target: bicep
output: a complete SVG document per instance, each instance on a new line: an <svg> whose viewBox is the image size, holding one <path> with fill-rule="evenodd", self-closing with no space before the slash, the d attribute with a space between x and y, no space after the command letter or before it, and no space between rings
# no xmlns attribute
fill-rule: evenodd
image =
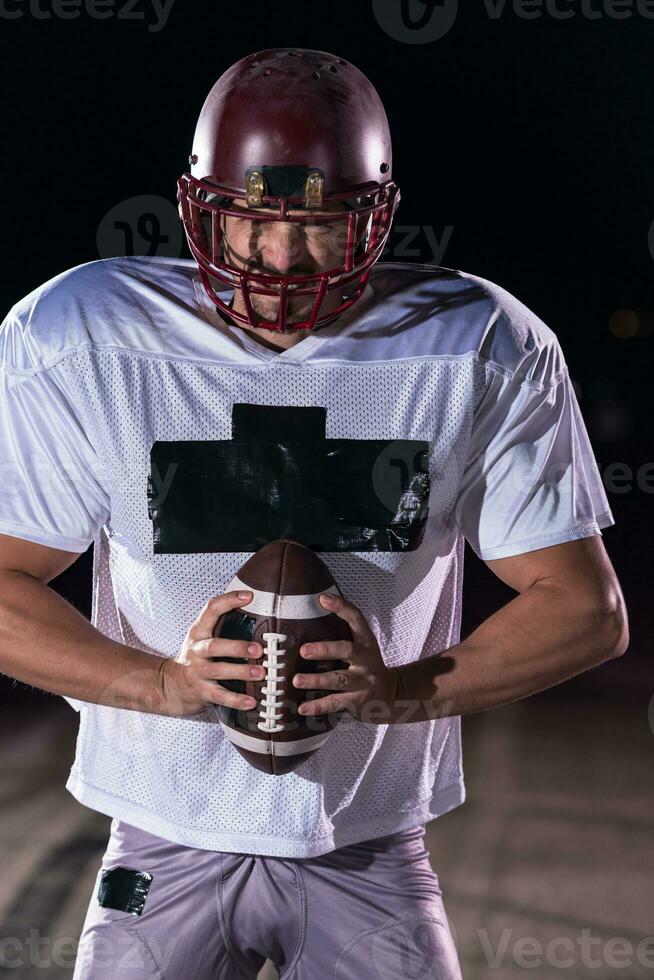
<svg viewBox="0 0 654 980"><path fill-rule="evenodd" d="M0 534L0 574L18 572L29 575L43 582L47 583L62 573L80 557L80 553L61 550L53 548L19 538L4 534Z"/></svg>
<svg viewBox="0 0 654 980"><path fill-rule="evenodd" d="M587 598L604 606L607 602L611 603L620 590L616 575L599 534L508 557L486 561L486 565L499 579L519 593L523 592L537 583L543 583L573 589L580 599Z"/></svg>

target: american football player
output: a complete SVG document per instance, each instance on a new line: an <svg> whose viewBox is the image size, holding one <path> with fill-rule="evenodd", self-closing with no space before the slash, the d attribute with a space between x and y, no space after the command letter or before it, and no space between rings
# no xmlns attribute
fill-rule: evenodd
<svg viewBox="0 0 654 980"><path fill-rule="evenodd" d="M505 289L476 275L426 264L380 261L399 201L387 117L374 86L353 64L325 52L282 47L243 58L217 80L201 112L177 197L192 259L127 257L91 262L56 276L12 307L2 326L0 439L5 477L0 504L0 670L66 700L80 713L79 739L67 788L79 802L113 818L80 941L75 978L254 978L267 957L286 979L460 977L456 948L424 840L425 824L464 802L460 716L526 697L625 652L629 633L622 595L600 534L613 520L560 344L551 329ZM220 682L263 675L260 644L212 636L219 617L252 598L225 588L248 556L278 537L298 540L319 554L343 592L320 600L348 623L354 640L309 643L303 656L342 660L346 668L297 675L294 684L319 692L304 712L339 716L328 742L294 771L278 776L256 771L232 746L209 709L218 704L244 709L251 702ZM460 615L464 540L517 595L460 642ZM47 584L94 544L92 623L88 622Z"/></svg>

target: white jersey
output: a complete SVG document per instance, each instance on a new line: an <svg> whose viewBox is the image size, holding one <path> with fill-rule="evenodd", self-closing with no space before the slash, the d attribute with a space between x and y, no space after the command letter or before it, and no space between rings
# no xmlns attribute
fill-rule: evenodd
<svg viewBox="0 0 654 980"><path fill-rule="evenodd" d="M11 309L0 334L0 445L2 468L0 532L72 552L94 547L92 623L113 640L168 658L176 657L188 628L208 598L220 594L256 547L254 511L221 509L221 501L240 497L223 470L216 505L173 515L153 500L152 456L154 444L204 442L223 451L233 437L238 409L256 421L280 417L265 408L286 407L300 443L303 418L311 419L311 440L358 441L341 472L340 505L297 464L312 501L281 499L290 538L302 513L304 534L328 545L319 553L346 597L361 609L377 638L386 664L396 666L434 655L459 643L464 537L486 561L593 535L614 523L560 346L553 332L508 292L476 276L426 265L382 262L375 267L362 299L336 321L281 353L264 347L249 332L220 320L200 286L191 260L123 258L88 263L47 282ZM249 767L208 711L194 718L173 718L69 700L81 715L76 755L66 787L82 804L174 842L200 848L303 858L429 821L464 801L459 717L391 726L362 723L344 715L322 749L289 775L271 776ZM402 490L403 451L393 446L422 446L425 476L415 508L391 514ZM337 540L324 533L326 507L338 522L341 505L356 532ZM282 536L272 488L264 486L272 537ZM368 473L371 441L377 440L383 476ZM211 524L204 550L188 528Z"/></svg>

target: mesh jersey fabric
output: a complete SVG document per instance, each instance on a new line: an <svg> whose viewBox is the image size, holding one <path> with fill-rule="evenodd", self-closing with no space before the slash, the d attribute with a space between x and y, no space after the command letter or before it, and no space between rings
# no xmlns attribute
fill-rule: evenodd
<svg viewBox="0 0 654 980"><path fill-rule="evenodd" d="M459 271L409 263L379 263L361 300L336 321L281 353L261 346L248 332L219 319L200 286L191 260L120 258L89 263L57 276L12 307L0 331L0 443L4 475L0 507L0 532L73 552L94 546L92 622L106 636L166 658L177 655L186 631L209 596L220 594L249 553L155 554L146 496L150 448L155 440L229 440L233 404L325 407L328 438L427 440L430 483L429 508L423 539L415 550L320 553L344 593L366 615L388 665L401 665L446 649L459 642L464 537L482 559L494 559L592 535L614 523L560 345L554 333L517 299L493 283ZM169 840L199 848L303 858L429 821L463 802L460 718L387 726L341 718L324 747L294 772L274 777L256 771L234 750L209 711L191 719L178 719L69 700L80 716L76 755L66 787L81 803Z"/></svg>

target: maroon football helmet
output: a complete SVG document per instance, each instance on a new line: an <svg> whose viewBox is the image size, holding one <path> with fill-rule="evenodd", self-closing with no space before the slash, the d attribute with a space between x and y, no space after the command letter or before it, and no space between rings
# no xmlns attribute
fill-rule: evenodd
<svg viewBox="0 0 654 980"><path fill-rule="evenodd" d="M354 65L329 53L295 48L270 49L241 59L220 77L208 95L200 115L189 160L192 172L181 175L178 187L186 235L206 292L216 307L237 322L272 330L311 330L336 318L362 295L371 269L384 249L400 194L392 178L391 140L386 114L375 88ZM233 198L245 199L245 216L261 221L347 224L343 263L328 270L286 275L236 267L226 259L221 216L244 217L244 208L234 209ZM252 294L279 297L279 313L275 322L258 318L252 306ZM302 322L286 323L290 297L313 296L311 311ZM221 286L241 290L247 315L234 311L218 294L212 279ZM341 294L339 306L320 316L323 298L335 289ZM340 210L324 213L331 202L339 202Z"/></svg>

